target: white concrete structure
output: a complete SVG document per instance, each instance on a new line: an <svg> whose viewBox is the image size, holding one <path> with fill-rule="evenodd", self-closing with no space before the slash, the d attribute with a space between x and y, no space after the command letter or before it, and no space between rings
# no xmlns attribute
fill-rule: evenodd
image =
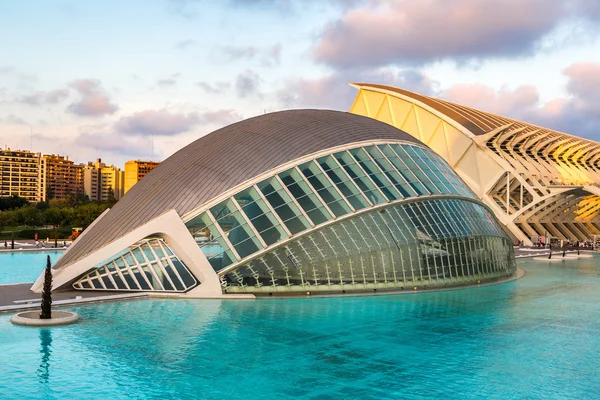
<svg viewBox="0 0 600 400"><path fill-rule="evenodd" d="M547 235L569 240L592 240L593 236L600 234L600 143L595 142L438 99L383 85L361 83L352 85L359 90L350 112L379 120L401 129L426 144L444 159L494 213L514 238L531 245L531 237Z"/></svg>
<svg viewBox="0 0 600 400"><path fill-rule="evenodd" d="M504 278L516 272L511 243L488 207L482 204L452 170L449 165L414 138L393 127L368 118L334 111L299 110L269 114L236 123L197 140L167 159L130 190L116 206L96 219L61 257L53 269L54 289L64 289L162 292L201 298L243 293L255 294L397 290L405 288L465 285ZM31 290L41 291L41 276Z"/></svg>

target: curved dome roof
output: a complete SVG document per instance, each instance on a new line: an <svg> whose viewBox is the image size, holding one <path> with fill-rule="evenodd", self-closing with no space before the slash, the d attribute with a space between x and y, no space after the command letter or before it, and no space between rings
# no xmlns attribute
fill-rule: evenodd
<svg viewBox="0 0 600 400"><path fill-rule="evenodd" d="M60 258L55 267L60 267L73 263L89 253L109 243L171 209L175 209L180 216L196 209L212 199L254 177L295 159L326 149L356 142L371 140L400 140L417 143L421 143L405 132L373 119L344 112L325 110L289 110L254 117L225 127L198 139L169 157L137 184L102 218L74 243L73 247Z"/></svg>

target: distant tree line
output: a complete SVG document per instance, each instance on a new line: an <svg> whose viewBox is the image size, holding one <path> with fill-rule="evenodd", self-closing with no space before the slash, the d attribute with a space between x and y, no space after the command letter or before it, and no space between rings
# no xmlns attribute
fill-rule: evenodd
<svg viewBox="0 0 600 400"><path fill-rule="evenodd" d="M38 227L49 226L53 228L63 227L62 231L69 231L73 227L80 227L85 229L90 224L103 212L115 202L107 203L91 202L87 196L76 195L68 198L62 201L57 201L30 203L26 200L17 196L7 197L0 197L0 231L7 229L27 226Z"/></svg>
<svg viewBox="0 0 600 400"><path fill-rule="evenodd" d="M0 211L10 210L22 207L28 204L29 204L27 200L16 195L12 195L14 196L6 197L0 197Z"/></svg>

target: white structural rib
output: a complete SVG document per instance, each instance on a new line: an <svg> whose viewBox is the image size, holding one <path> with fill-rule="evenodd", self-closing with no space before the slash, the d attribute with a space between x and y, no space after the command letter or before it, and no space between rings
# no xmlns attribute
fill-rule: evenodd
<svg viewBox="0 0 600 400"><path fill-rule="evenodd" d="M427 138L427 144L448 162L485 204L491 208L515 239L531 244L531 237L549 233L562 239L589 240L600 233L595 221L600 219L600 193L596 190L600 185L600 144L596 142L452 103L387 86L364 83L351 85L359 90L350 112L374 118L393 125L419 139ZM384 104L389 108L389 113L378 112Z"/></svg>
<svg viewBox="0 0 600 400"><path fill-rule="evenodd" d="M173 209L167 212L103 247L89 254L85 258L74 263L63 269L53 269L53 289L61 287L90 270L90 268L101 263L141 240L151 236L161 237L166 241L200 283L199 287L194 290L197 294L214 295L222 295L219 278L189 232L179 215ZM43 273L36 281L30 289L35 292L41 292L43 284Z"/></svg>

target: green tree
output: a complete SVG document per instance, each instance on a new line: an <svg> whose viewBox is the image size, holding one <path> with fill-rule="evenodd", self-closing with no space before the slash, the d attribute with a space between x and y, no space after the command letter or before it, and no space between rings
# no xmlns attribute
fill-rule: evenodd
<svg viewBox="0 0 600 400"><path fill-rule="evenodd" d="M79 226L75 223L76 215L76 209L73 207L65 207L60 210L61 212L61 216L62 218L60 224L63 226L71 226L69 227Z"/></svg>
<svg viewBox="0 0 600 400"><path fill-rule="evenodd" d="M48 254L47 261L45 271L43 288L42 295L41 310L40 319L51 319L51 311L52 299L51 295L52 287L52 277L50 256Z"/></svg>
<svg viewBox="0 0 600 400"><path fill-rule="evenodd" d="M13 222L12 213L11 211L0 211L0 232L6 227L10 226Z"/></svg>
<svg viewBox="0 0 600 400"><path fill-rule="evenodd" d="M48 208L44 213L44 218L47 224L53 225L54 246L57 247L57 234L56 230L57 226L61 223L62 219L62 214L60 208Z"/></svg>
<svg viewBox="0 0 600 400"><path fill-rule="evenodd" d="M17 209L29 204L27 200L16 195L12 195L14 196L6 197L0 197L0 211Z"/></svg>
<svg viewBox="0 0 600 400"><path fill-rule="evenodd" d="M43 218L47 224L53 225L54 228L59 225L62 221L62 213L60 209L53 207L45 210L43 214Z"/></svg>
<svg viewBox="0 0 600 400"><path fill-rule="evenodd" d="M47 202L45 201L41 201L37 203L36 206L37 209L43 211L49 208L50 206L51 205Z"/></svg>
<svg viewBox="0 0 600 400"><path fill-rule="evenodd" d="M111 187L109 187L108 192L108 202L111 206L115 204L117 202L114 191Z"/></svg>

